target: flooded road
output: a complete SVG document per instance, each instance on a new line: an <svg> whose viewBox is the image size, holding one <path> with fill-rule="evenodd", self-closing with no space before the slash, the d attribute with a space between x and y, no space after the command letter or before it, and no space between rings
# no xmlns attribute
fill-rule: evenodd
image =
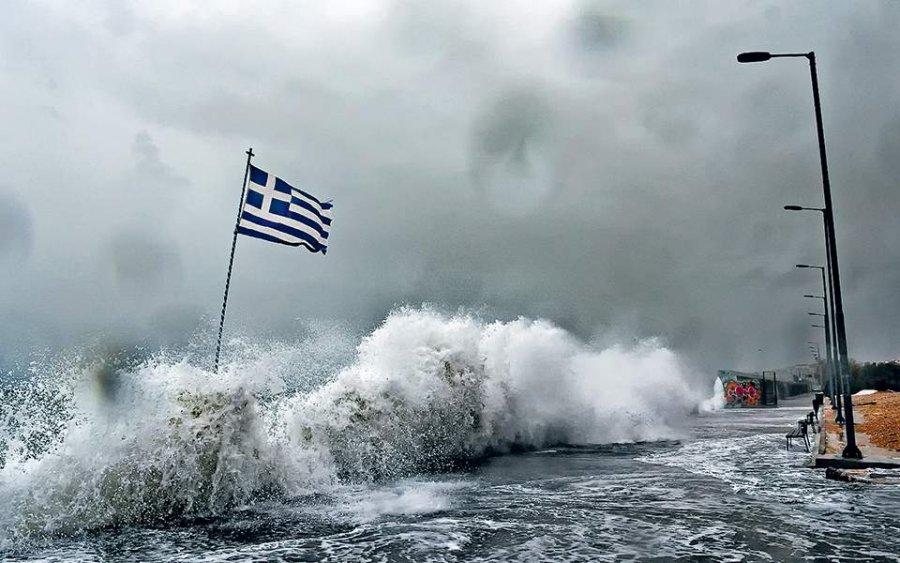
<svg viewBox="0 0 900 563"><path fill-rule="evenodd" d="M808 457L801 448L785 452L783 434L809 407L801 406L762 410L730 410L698 415L693 421L690 440L651 443L557 448L491 458L467 472L428 475L377 486L360 485L338 488L329 493L259 504L212 519L186 520L168 527L106 530L47 542L8 554L9 560L80 561L333 561L354 560L403 561L618 561L624 560L793 561L900 561L900 489L840 483L826 480L822 471L805 468Z"/></svg>

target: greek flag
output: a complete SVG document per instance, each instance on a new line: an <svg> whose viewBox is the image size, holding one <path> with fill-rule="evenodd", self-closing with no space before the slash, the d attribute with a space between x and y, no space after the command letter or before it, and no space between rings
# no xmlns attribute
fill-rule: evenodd
<svg viewBox="0 0 900 563"><path fill-rule="evenodd" d="M273 242L294 246L304 245L309 251L326 253L328 236L332 219L332 203L323 202L305 191L295 188L277 177L251 165L249 169L248 184L237 229L238 233Z"/></svg>

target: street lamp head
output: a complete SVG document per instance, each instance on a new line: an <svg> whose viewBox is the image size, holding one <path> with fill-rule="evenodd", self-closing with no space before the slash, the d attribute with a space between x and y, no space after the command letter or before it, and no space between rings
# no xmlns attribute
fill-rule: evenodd
<svg viewBox="0 0 900 563"><path fill-rule="evenodd" d="M822 208L818 207L807 207L796 205L785 205L784 208L785 210L794 211L801 211L805 210L818 211L823 213L827 210L823 206Z"/></svg>
<svg viewBox="0 0 900 563"><path fill-rule="evenodd" d="M799 268L809 268L812 267L806 264L797 264L796 267Z"/></svg>
<svg viewBox="0 0 900 563"><path fill-rule="evenodd" d="M802 297L809 298L818 298L821 296L817 296L809 294L806 294Z"/></svg>
<svg viewBox="0 0 900 563"><path fill-rule="evenodd" d="M767 61L773 56L768 52L755 51L753 52L748 52L740 53L737 57L737 61L740 63L747 63L762 62Z"/></svg>

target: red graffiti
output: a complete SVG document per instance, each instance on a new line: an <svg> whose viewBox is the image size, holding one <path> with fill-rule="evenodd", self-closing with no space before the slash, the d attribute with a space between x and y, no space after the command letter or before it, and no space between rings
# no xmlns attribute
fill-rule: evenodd
<svg viewBox="0 0 900 563"><path fill-rule="evenodd" d="M725 395L726 403L730 406L757 406L761 397L761 395L756 383L752 381L748 381L743 383L734 380L730 380L725 385Z"/></svg>

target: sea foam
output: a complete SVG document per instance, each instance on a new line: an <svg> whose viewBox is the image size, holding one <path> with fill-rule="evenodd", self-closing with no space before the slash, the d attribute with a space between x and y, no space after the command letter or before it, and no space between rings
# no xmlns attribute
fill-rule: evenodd
<svg viewBox="0 0 900 563"><path fill-rule="evenodd" d="M547 321L520 319L510 322L486 322L470 314L447 315L428 309L398 309L358 345L354 358L315 385L297 384L279 365L279 354L291 356L289 349L268 348L269 353L235 357L218 376L188 362L158 354L134 369L116 372L114 393L101 393L89 369L56 375L64 407L31 415L10 405L10 423L1 428L5 460L0 473L0 527L10 531L2 540L73 533L113 525L168 522L177 518L219 513L263 499L291 497L330 490L339 485L401 479L411 475L457 469L486 455L551 445L647 441L681 437L682 423L704 397L689 388L685 371L676 354L652 340L628 347L592 348ZM58 428L36 445L29 428Z"/></svg>

